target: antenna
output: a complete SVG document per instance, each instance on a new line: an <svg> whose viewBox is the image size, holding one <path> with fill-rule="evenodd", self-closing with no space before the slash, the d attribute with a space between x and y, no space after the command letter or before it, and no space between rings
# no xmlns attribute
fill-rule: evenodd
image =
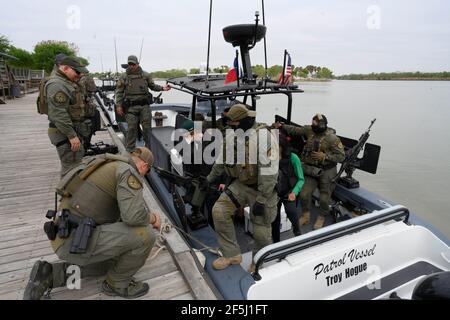
<svg viewBox="0 0 450 320"><path fill-rule="evenodd" d="M114 37L115 53L116 70L116 75L118 75L119 74L118 69L118 64L117 53L117 49L116 38Z"/></svg>
<svg viewBox="0 0 450 320"><path fill-rule="evenodd" d="M211 34L211 28L212 12L213 0L210 0L210 9L209 22L208 41L207 60L206 80L206 87L209 87L208 83L209 77L209 70L210 52Z"/></svg>
<svg viewBox="0 0 450 320"><path fill-rule="evenodd" d="M264 82L266 87L268 76L268 70L267 53L267 45L266 34L264 37L264 47L265 65L265 77ZM265 19L265 9L264 0L262 0L262 11L263 25L266 26Z"/></svg>
<svg viewBox="0 0 450 320"><path fill-rule="evenodd" d="M139 63L141 63L141 60L143 48L144 43L144 39L143 37L141 44L140 52L139 59Z"/></svg>
<svg viewBox="0 0 450 320"><path fill-rule="evenodd" d="M103 63L102 54L100 54L101 66L102 73L104 73L104 68Z"/></svg>

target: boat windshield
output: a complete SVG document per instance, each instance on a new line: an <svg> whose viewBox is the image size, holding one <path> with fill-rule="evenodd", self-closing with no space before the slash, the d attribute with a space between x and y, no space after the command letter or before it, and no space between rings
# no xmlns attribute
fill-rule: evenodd
<svg viewBox="0 0 450 320"><path fill-rule="evenodd" d="M211 111L212 107L211 100L209 99L200 99L200 98L197 100L196 111L194 112L202 114L207 120L211 120L212 116L212 112ZM215 100L216 112L217 118L220 118L225 109L233 105L235 103L234 102L227 98L223 98L225 99L219 99Z"/></svg>

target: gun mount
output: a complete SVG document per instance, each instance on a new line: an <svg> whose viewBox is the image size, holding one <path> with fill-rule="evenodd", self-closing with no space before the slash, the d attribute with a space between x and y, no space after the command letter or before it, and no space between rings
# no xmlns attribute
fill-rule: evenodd
<svg viewBox="0 0 450 320"><path fill-rule="evenodd" d="M377 169L380 151L381 147L376 145L366 143L370 135L370 130L377 119L373 119L367 131L363 133L358 141L352 140L347 138L339 137L346 148L346 156L337 175L331 180L334 182L339 181L337 182L349 189L359 188L359 181L358 181L352 177L355 170L358 169L374 174L376 173ZM357 157L364 148L364 154L362 158ZM344 171L346 173L346 177L341 177Z"/></svg>

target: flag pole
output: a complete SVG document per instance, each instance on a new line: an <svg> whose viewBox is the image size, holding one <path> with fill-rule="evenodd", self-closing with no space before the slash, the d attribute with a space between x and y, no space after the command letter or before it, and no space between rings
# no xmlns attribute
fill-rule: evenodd
<svg viewBox="0 0 450 320"><path fill-rule="evenodd" d="M286 62L286 58L288 53L286 49L284 52L284 60L283 64L282 77L282 83L284 86L285 80L285 76Z"/></svg>
<svg viewBox="0 0 450 320"><path fill-rule="evenodd" d="M206 80L206 86L208 89L209 85L209 72L210 54L211 35L211 28L212 12L213 0L210 0L210 7L209 20L209 24L208 41L207 60Z"/></svg>
<svg viewBox="0 0 450 320"><path fill-rule="evenodd" d="M264 37L264 47L265 65L265 70L264 87L266 88L268 76L268 71L267 52L267 45L266 34ZM265 19L265 9L264 0L262 0L262 11L263 25L266 26Z"/></svg>
<svg viewBox="0 0 450 320"><path fill-rule="evenodd" d="M241 86L240 85L239 77L240 73L239 66L239 52L240 51L236 50L236 56L237 66L237 70L235 70L237 77L237 87Z"/></svg>

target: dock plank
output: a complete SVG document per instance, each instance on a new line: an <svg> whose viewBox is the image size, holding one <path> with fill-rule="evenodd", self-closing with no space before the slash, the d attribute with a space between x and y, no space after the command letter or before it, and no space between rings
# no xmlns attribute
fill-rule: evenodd
<svg viewBox="0 0 450 320"><path fill-rule="evenodd" d="M0 106L0 269L0 299L22 299L24 289L34 262L41 259L54 263L59 260L52 250L49 242L42 229L46 211L54 206L54 189L59 180L60 163L54 147L50 144L47 134L48 122L45 116L37 115L35 107L36 94L32 94ZM154 248L149 258L136 275L136 279L146 281L151 286L150 292L141 299L194 299L189 286L169 250L161 250L155 258L151 258L158 248ZM103 277L82 279L82 290L69 290L65 288L59 288L52 291L51 299L112 299L100 293ZM94 141L101 140L111 143L111 137L107 131L100 131L94 137Z"/></svg>

